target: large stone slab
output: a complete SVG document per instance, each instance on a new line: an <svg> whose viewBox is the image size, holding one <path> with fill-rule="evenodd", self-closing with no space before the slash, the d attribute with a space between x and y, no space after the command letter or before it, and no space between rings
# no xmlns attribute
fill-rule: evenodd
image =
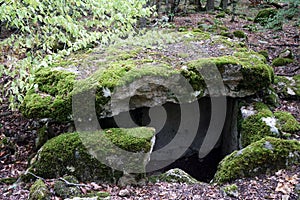
<svg viewBox="0 0 300 200"><path fill-rule="evenodd" d="M151 107L169 102L178 103L188 103L205 96L217 96L244 97L253 94L269 85L273 79L273 69L267 65L263 56L245 48L243 43L220 36L213 36L203 32L166 32L150 31L143 35L129 37L125 40L120 40L107 47L101 47L72 55L65 59L57 62L50 68L40 69L36 74L35 83L37 87L28 92L21 107L21 111L26 117L35 118L50 118L62 121L72 120L72 98L76 94L91 95L87 91L95 92L96 110L98 117L103 118L116 115L123 112L140 107Z"/></svg>

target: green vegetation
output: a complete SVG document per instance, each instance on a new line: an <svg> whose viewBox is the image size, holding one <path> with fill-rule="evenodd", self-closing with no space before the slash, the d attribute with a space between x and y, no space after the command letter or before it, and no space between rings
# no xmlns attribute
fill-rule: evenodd
<svg viewBox="0 0 300 200"><path fill-rule="evenodd" d="M115 155L119 161L123 159L116 154L114 145L127 151L136 152L149 152L151 147L151 142L154 132L153 128L149 128L139 127L141 128L123 129L108 129L101 132L76 133L68 133L60 135L47 141L47 142L40 150L35 158L31 161L31 165L29 171L39 176L46 178L53 178L65 175L70 175L74 176L81 181L88 181L88 180L113 183L121 177L122 173L121 171L113 170L89 154L86 148L92 149L95 152L100 152L105 155ZM138 168L145 166L132 166ZM141 159L138 155L135 159ZM28 177L24 177L24 180L28 179ZM108 141L112 142L111 146ZM143 165L140 160L140 165ZM27 176L31 176L28 173Z"/></svg>
<svg viewBox="0 0 300 200"><path fill-rule="evenodd" d="M272 65L275 66L282 66L293 62L293 59L287 58L276 58L272 61Z"/></svg>
<svg viewBox="0 0 300 200"><path fill-rule="evenodd" d="M287 112L281 111L276 111L275 113L274 111L274 116L278 119L277 121L278 125L282 131L292 133L300 130L300 123L296 120L292 114Z"/></svg>
<svg viewBox="0 0 300 200"><path fill-rule="evenodd" d="M246 32L244 32L240 30L237 30L233 32L233 35L238 38L246 38L247 37L245 33Z"/></svg>
<svg viewBox="0 0 300 200"><path fill-rule="evenodd" d="M271 8L267 8L267 9L260 10L258 14L256 16L254 20L255 23L260 23L262 25L266 25L268 21L274 17L277 13L278 11L275 9Z"/></svg>
<svg viewBox="0 0 300 200"><path fill-rule="evenodd" d="M39 179L31 186L30 191L29 200L50 200L51 198L51 194L46 185L43 181L44 180Z"/></svg>
<svg viewBox="0 0 300 200"><path fill-rule="evenodd" d="M60 1L56 0L45 0L41 1L33 0L24 0L20 1L1 1L0 8L0 30L8 33L0 43L0 50L4 52L8 49L12 50L8 52L10 56L20 58L15 62L11 63L12 68L0 64L0 71L9 76L13 77L13 80L5 86L9 88L3 95L10 96L11 108L17 108L20 102L22 103L24 95L27 91L33 88L33 75L35 70L51 65L54 61L81 49L92 47L96 45L108 43L116 38L125 36L134 31L139 18L149 17L153 8L143 6L146 4L146 0L121 1L121 0L112 1L90 0L85 1L81 0Z"/></svg>
<svg viewBox="0 0 300 200"><path fill-rule="evenodd" d="M236 151L225 157L219 164L217 172L214 178L214 182L220 183L229 182L238 178L249 177L253 177L260 174L268 172L273 172L277 170L287 168L293 165L300 164L300 142L292 140L287 140L270 137L267 137L253 143L242 150Z"/></svg>
<svg viewBox="0 0 300 200"><path fill-rule="evenodd" d="M242 121L241 126L241 138L242 146L245 147L248 145L261 139L264 137L269 136L280 136L279 133L275 133L271 131L271 127L264 122L262 118L270 118L274 117L268 106L262 103L258 103L254 104L255 111L257 109L257 113L248 117Z"/></svg>

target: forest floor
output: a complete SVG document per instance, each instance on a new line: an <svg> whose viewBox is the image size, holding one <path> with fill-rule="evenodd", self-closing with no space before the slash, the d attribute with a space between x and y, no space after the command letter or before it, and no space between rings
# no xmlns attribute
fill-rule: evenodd
<svg viewBox="0 0 300 200"><path fill-rule="evenodd" d="M222 189L226 185L202 184L189 185L176 183L165 183L147 184L143 186L130 186L123 188L113 185L98 185L94 183L85 183L96 191L105 191L111 193L111 199L274 199L295 200L300 198L300 195L294 191L299 191L300 185L300 166L295 166L287 170L280 170L275 173L262 175L257 177L240 179L234 181L229 184L236 184L238 188L238 192L230 195L226 194ZM17 179L26 169L28 165L28 161L36 152L35 146L36 132L40 124L36 121L23 118L19 112L10 110L8 106L8 99L5 99L0 106L0 139L4 138L8 138L5 144L0 143L0 199L6 200L7 199L27 199L29 194L29 189L32 183L23 183L13 184ZM267 50L269 54L269 61L271 61L279 55L281 51L287 48L291 49L295 57L295 61L287 66L281 67L274 67L274 70L277 75L292 76L300 73L299 32L299 27L294 27L288 24L284 24L283 30L278 31L262 29L254 32L248 31L243 28L245 25L254 23L241 18L237 17L235 22L230 22L230 17L219 19L231 32L235 30L243 30L247 35L247 39L246 43L248 47L256 51ZM175 23L176 27L197 27L200 19L205 19L205 23L209 25L214 23L215 15L207 14L195 14L184 17L175 17ZM276 110L284 110L292 113L300 122L300 107L299 100L280 99L280 105ZM2 76L0 79L0 84L6 83L11 77ZM58 132L63 131L66 127L53 127L54 131ZM47 180L46 182L50 189L53 184L53 180ZM296 133L294 137L300 141L300 133ZM125 192L125 197L121 197L120 191ZM82 187L81 190L86 193L87 188ZM53 199L61 199L56 197L53 194Z"/></svg>

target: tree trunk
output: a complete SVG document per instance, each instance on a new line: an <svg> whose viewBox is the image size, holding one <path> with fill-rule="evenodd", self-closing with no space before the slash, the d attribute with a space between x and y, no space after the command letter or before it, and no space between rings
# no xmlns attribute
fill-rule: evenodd
<svg viewBox="0 0 300 200"><path fill-rule="evenodd" d="M228 6L228 0L221 0L220 5L219 7L223 9L221 10L226 10Z"/></svg>
<svg viewBox="0 0 300 200"><path fill-rule="evenodd" d="M236 12L236 8L237 0L233 0L231 1L232 5L232 15L231 22L234 22L235 20Z"/></svg>
<svg viewBox="0 0 300 200"><path fill-rule="evenodd" d="M197 5L197 10L198 12L202 11L202 7L201 0L195 0L195 4Z"/></svg>
<svg viewBox="0 0 300 200"><path fill-rule="evenodd" d="M213 11L214 9L214 0L207 0L206 6L206 10L209 11Z"/></svg>

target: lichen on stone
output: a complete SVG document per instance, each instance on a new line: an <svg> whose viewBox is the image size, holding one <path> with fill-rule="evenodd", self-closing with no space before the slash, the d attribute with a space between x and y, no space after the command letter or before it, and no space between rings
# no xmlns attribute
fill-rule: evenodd
<svg viewBox="0 0 300 200"><path fill-rule="evenodd" d="M246 177L252 177L264 173L269 172L273 172L280 169L287 168L300 163L300 142L293 140L288 140L280 139L272 137L266 137L262 139L253 143L241 150L235 151L229 155L224 158L219 164L218 169L214 177L214 182L220 183L229 182L236 179Z"/></svg>
<svg viewBox="0 0 300 200"><path fill-rule="evenodd" d="M154 175L149 177L149 181L154 183L159 181L160 182L177 183L193 184L200 183L196 179L192 177L188 174L182 170L178 168L174 168L176 169L167 170L169 171L163 173L159 175Z"/></svg>

